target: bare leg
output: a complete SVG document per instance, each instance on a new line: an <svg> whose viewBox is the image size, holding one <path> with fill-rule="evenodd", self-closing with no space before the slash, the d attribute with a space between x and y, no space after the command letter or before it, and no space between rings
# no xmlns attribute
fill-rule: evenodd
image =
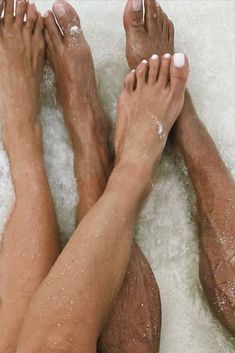
<svg viewBox="0 0 235 353"><path fill-rule="evenodd" d="M234 293L235 277L235 267L234 263L235 249L235 189L234 182L220 157L213 141L198 117L189 94L187 91L183 111L173 130L174 143L181 152L186 162L197 197L198 205L198 217L200 228L200 241L201 245L200 262L200 278L209 302L217 316L230 331L235 335L235 297ZM155 52L162 54L168 49L171 54L174 50L173 43L173 26L159 6L156 7L154 0L145 0L146 9L145 28L142 23L143 8L141 6L138 11L133 11L132 0L128 0L124 20L127 37L127 59L130 67L135 67L139 61L149 56Z"/></svg>
<svg viewBox="0 0 235 353"><path fill-rule="evenodd" d="M198 118L189 94L187 93L187 97L182 114L174 128L174 140L182 154L188 168L191 179L196 193L198 206L198 219L199 225L201 250L200 255L200 278L207 297L210 304L215 313L228 330L235 336L235 294L234 290L235 286L235 215L235 187L234 182L229 172L221 159L213 141L202 122Z"/></svg>
<svg viewBox="0 0 235 353"><path fill-rule="evenodd" d="M5 4L5 11L4 20L0 25L0 71L1 79L0 110L4 144L9 157L16 198L12 213L4 231L0 252L0 352L15 353L20 329L28 306L34 293L54 262L59 252L58 234L53 204L43 163L42 141L40 125L37 119L40 107L40 84L42 76L45 48L43 34L43 19L37 13L35 6L22 1L17 2L17 16L13 20L13 1L7 0ZM27 22L23 24L23 17L27 11ZM1 4L0 13L4 10Z"/></svg>
<svg viewBox="0 0 235 353"><path fill-rule="evenodd" d="M109 123L98 99L97 94L93 62L89 46L81 34L77 34L80 46L71 46L77 36L71 35L70 30L74 25L80 28L80 23L76 13L69 5L65 5L65 13L60 2L53 7L55 15L64 32L64 39L60 33L52 13L48 13L45 19L46 29L46 39L48 46L48 58L55 72L60 99L64 110L65 120L71 133L75 157L74 162L80 199L78 207L78 219L81 220L103 193L112 168L112 157L107 144L110 127ZM134 352L133 345L137 348L141 347L143 352L148 352L150 347L152 352L159 350L161 318L160 296L154 275L145 257L135 242L134 244L130 262L125 280L118 298L103 332L99 344L101 352L115 352L117 346L123 353L127 350ZM127 323L130 329L126 330ZM130 325L131 316L133 318Z"/></svg>
<svg viewBox="0 0 235 353"><path fill-rule="evenodd" d="M52 269L33 298L26 317L17 349L17 353L46 352L73 352L87 353L95 352L98 338L113 302L119 291L122 284L129 260L133 238L133 230L137 214L143 201L152 188L155 166L159 160L165 144L167 136L182 108L188 72L188 65L186 57L182 54L173 58L152 59L140 64L135 72L131 72L126 78L125 86L119 102L117 125L115 137L116 165L110 177L106 188L103 194L94 206L84 217Z"/></svg>

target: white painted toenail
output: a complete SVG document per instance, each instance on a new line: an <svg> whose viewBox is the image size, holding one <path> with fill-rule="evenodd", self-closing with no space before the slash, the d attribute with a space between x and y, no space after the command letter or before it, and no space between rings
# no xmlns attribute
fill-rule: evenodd
<svg viewBox="0 0 235 353"><path fill-rule="evenodd" d="M176 53L173 57L174 65L179 68L183 67L185 64L185 55L182 53Z"/></svg>
<svg viewBox="0 0 235 353"><path fill-rule="evenodd" d="M49 14L49 11L46 11L44 15L44 18L47 18Z"/></svg>
<svg viewBox="0 0 235 353"><path fill-rule="evenodd" d="M66 12L65 9L64 5L62 4L56 3L55 5L54 3L53 10L56 16L60 17L64 16Z"/></svg>
<svg viewBox="0 0 235 353"><path fill-rule="evenodd" d="M171 58L171 54L167 53L166 54L165 53L163 57L167 59Z"/></svg>
<svg viewBox="0 0 235 353"><path fill-rule="evenodd" d="M156 60L160 57L156 54L153 54L151 57L152 60Z"/></svg>
<svg viewBox="0 0 235 353"><path fill-rule="evenodd" d="M134 11L140 11L142 7L142 0L132 0L132 6Z"/></svg>
<svg viewBox="0 0 235 353"><path fill-rule="evenodd" d="M135 73L137 71L134 69L130 71L133 73Z"/></svg>
<svg viewBox="0 0 235 353"><path fill-rule="evenodd" d="M149 62L146 60L142 60L143 65L144 64L147 64Z"/></svg>
<svg viewBox="0 0 235 353"><path fill-rule="evenodd" d="M157 7L161 7L160 3L156 0L155 1Z"/></svg>

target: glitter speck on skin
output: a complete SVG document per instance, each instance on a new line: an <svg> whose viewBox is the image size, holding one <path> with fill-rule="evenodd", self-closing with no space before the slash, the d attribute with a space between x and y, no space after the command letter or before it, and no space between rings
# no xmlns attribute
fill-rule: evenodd
<svg viewBox="0 0 235 353"><path fill-rule="evenodd" d="M72 25L69 31L69 32L71 35L78 34L82 32L82 29L79 27L75 25L73 27Z"/></svg>

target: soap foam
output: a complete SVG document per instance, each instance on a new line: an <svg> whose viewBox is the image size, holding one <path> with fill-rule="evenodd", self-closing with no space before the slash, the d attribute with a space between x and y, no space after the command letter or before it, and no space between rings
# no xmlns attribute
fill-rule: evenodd
<svg viewBox="0 0 235 353"><path fill-rule="evenodd" d="M183 353L234 353L235 341L223 329L209 309L200 285L198 270L198 241L195 217L195 199L184 164L177 159L173 159L171 152L166 151L158 170L157 184L140 215L137 226L137 239L148 258L157 277L161 292L163 320L160 353ZM235 177L235 156L234 152L235 124L234 114L235 110L234 94L235 90L234 70L235 66L234 39L235 34L234 17L235 4L227 1L201 1L198 7L198 0L182 1L172 0L163 3L165 10L177 24L177 49L188 53L191 63L191 81L189 85L201 117L214 138L225 161ZM100 92L107 111L114 119L117 99L127 70L125 62L125 40L122 25L122 14L126 1L89 1L71 2L76 7L83 22L84 31L93 50ZM51 73L47 71L44 84L42 120L44 135L46 165L60 225L61 235L64 241L69 237L75 225L76 185L73 170L73 154L68 135L65 130L61 113L55 106L54 83ZM9 165L2 147L0 145L0 223L2 229L14 199L14 194L9 172ZM49 7L49 2L42 0L35 3L43 14ZM216 54L218 50L217 43L222 43L220 53L230 53L230 55ZM208 14L202 31L201 20ZM93 17L97 21L90 21Z"/></svg>

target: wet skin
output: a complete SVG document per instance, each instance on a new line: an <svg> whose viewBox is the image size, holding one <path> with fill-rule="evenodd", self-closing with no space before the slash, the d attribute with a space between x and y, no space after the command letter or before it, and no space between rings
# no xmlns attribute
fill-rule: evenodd
<svg viewBox="0 0 235 353"><path fill-rule="evenodd" d="M82 219L69 242L50 272L36 293L28 310L21 334L17 352L52 351L56 341L57 351L84 352L96 351L97 341L112 305L121 287L130 257L133 239L133 229L137 214L145 198L152 188L155 167L159 160L170 130L182 108L188 72L188 65L187 58L181 54L179 62L179 56L159 58L154 57L148 62L142 62L135 71L128 74L119 102L115 138L115 146L116 158L115 165L103 194L93 207ZM79 19L68 5L62 3L67 16L67 23L80 27ZM63 29L63 15L56 18ZM147 156L148 162L139 156L140 151ZM42 314L41 321L36 320L38 311ZM64 31L64 36L71 35L71 31ZM68 22L69 12L73 21ZM149 140L146 144L146 132L149 136ZM58 14L58 10L54 6L53 11ZM132 130L137 131L133 136ZM50 36L49 25L47 31ZM119 187L126 184L126 188ZM154 99L158 94L158 100ZM34 332L38 333L35 338ZM49 18L47 14L45 21ZM140 95L142 99L140 104Z"/></svg>
<svg viewBox="0 0 235 353"><path fill-rule="evenodd" d="M235 243L234 239L235 229L235 190L234 181L222 160L212 139L198 116L188 91L186 91L185 101L183 109L173 128L171 135L171 141L176 151L180 152L186 163L197 198L200 248L200 279L209 303L215 314L226 328L235 336L235 297L233 288L235 284L235 268L233 259L235 255ZM124 24L126 31L127 44L126 49L128 63L131 68L135 68L141 60L149 58L153 53L162 54L168 49L170 54L174 52L174 30L172 24L160 6L155 4L155 0L135 1L135 11L132 0L128 0L124 15ZM143 22L143 5L146 15ZM156 14L160 20L156 21Z"/></svg>

